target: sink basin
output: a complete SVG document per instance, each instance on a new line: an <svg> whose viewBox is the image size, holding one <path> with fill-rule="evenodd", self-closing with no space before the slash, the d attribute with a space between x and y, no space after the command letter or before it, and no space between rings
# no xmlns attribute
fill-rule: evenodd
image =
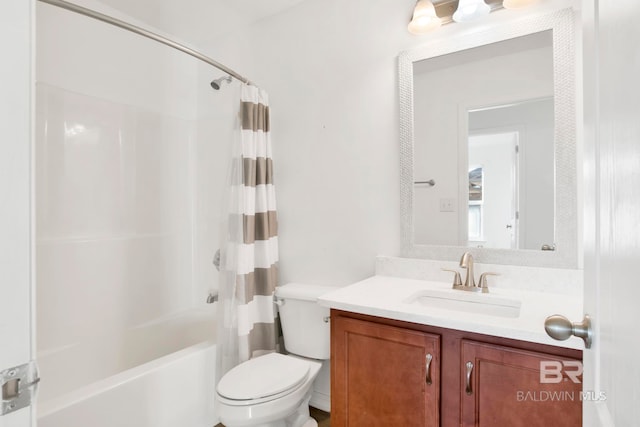
<svg viewBox="0 0 640 427"><path fill-rule="evenodd" d="M521 301L517 299L489 294L475 293L458 290L421 290L408 297L404 302L408 304L429 308L441 309L509 318L517 318L520 314Z"/></svg>

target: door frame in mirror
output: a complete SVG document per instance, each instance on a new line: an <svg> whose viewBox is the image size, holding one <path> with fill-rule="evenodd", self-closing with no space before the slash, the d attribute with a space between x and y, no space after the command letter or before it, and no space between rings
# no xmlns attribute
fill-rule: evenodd
<svg viewBox="0 0 640 427"><path fill-rule="evenodd" d="M569 8L554 12L495 25L491 28L436 40L417 48L403 52L398 56L400 145L400 184L402 256L438 260L457 261L464 251L469 251L482 263L561 268L580 268L579 251L580 244L578 232L582 224L582 219L578 214L577 120L576 109L576 65L574 22L574 11ZM548 30L552 30L554 95L555 219L555 251L519 250L427 245L416 243L414 233L414 139L413 66L414 62ZM459 141L450 141L455 145Z"/></svg>

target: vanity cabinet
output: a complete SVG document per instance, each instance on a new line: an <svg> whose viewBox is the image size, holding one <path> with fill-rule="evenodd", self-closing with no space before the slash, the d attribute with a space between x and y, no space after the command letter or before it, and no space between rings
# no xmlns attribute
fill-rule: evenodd
<svg viewBox="0 0 640 427"><path fill-rule="evenodd" d="M332 336L331 355L332 376L331 395L332 401L331 426L369 427L384 426L438 427L439 423L440 362L440 336L434 334L340 316L331 317Z"/></svg>
<svg viewBox="0 0 640 427"><path fill-rule="evenodd" d="M331 427L377 426L510 427L522 426L533 427L580 427L582 410L581 399L581 351L405 322L331 309ZM541 381L541 362L549 367L549 374Z"/></svg>

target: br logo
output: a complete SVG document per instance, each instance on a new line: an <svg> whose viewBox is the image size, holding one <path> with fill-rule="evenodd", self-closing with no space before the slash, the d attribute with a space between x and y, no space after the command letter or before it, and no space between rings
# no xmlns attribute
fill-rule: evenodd
<svg viewBox="0 0 640 427"><path fill-rule="evenodd" d="M550 384L562 382L565 375L574 383L581 383L580 377L583 372L583 366L581 361L540 361L540 383Z"/></svg>

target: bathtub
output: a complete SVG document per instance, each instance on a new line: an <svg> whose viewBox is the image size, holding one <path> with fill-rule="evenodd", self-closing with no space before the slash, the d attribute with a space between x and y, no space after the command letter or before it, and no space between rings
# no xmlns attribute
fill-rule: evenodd
<svg viewBox="0 0 640 427"><path fill-rule="evenodd" d="M139 326L125 332L111 334L109 339L101 338L48 351L38 356L41 381L37 405L38 427L172 427L180 426L199 427L213 427L218 421L214 408L216 355L215 332L215 308L210 305L204 308Z"/></svg>

